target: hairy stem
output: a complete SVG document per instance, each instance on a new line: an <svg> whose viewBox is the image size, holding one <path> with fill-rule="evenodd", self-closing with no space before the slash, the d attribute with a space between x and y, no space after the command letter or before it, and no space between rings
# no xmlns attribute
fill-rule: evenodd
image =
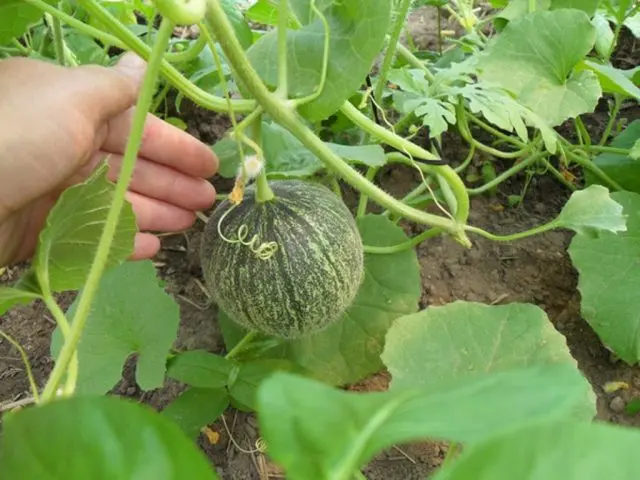
<svg viewBox="0 0 640 480"><path fill-rule="evenodd" d="M478 227L466 226L465 230L469 232L474 233L494 241L512 241L522 239L552 230L559 226L557 220L552 221L529 230L509 235L496 235L486 231Z"/></svg>
<svg viewBox="0 0 640 480"><path fill-rule="evenodd" d="M566 156L592 173L611 189L616 191L623 190L623 188L596 165L592 161L577 154L568 148L563 149Z"/></svg>
<svg viewBox="0 0 640 480"><path fill-rule="evenodd" d="M56 301L51 293L44 292L43 297L43 301L53 316L66 342L70 335L70 326L67 317ZM68 368L66 385L63 393L66 395L72 394L76 384L78 375L79 361L77 351L75 351Z"/></svg>
<svg viewBox="0 0 640 480"><path fill-rule="evenodd" d="M266 165L264 165L265 159L261 158L263 165L256 180L256 188L255 197L257 202L261 203L273 200L275 196L267 180ZM251 126L252 128L252 133L253 141L262 148L262 134L261 136L262 125L261 116L258 116Z"/></svg>
<svg viewBox="0 0 640 480"><path fill-rule="evenodd" d="M231 359L235 357L239 354L246 350L250 344L260 333L256 331L249 331L227 354L225 357L227 359Z"/></svg>
<svg viewBox="0 0 640 480"><path fill-rule="evenodd" d="M79 4L93 17L109 28L120 40L122 47L131 50L145 60L150 61L151 49L139 38L122 24L95 0L78 0ZM226 99L208 93L193 84L168 62L163 60L160 71L165 78L177 89L187 97L204 108L214 111L224 113L228 111L228 105ZM234 109L237 113L248 113L254 110L257 104L254 100L237 99L232 101ZM83 27L77 26L78 30L89 34L86 29L87 25L79 22ZM52 15L62 18L59 10L53 8ZM42 0L25 0L30 2L34 2Z"/></svg>
<svg viewBox="0 0 640 480"><path fill-rule="evenodd" d="M13 44L18 51L24 55L30 55L31 53L31 49L26 47L16 39L14 38L11 43ZM5 50L9 51L11 49L4 47L3 46L3 50Z"/></svg>
<svg viewBox="0 0 640 480"><path fill-rule="evenodd" d="M405 20L412 3L412 0L402 0L396 12L396 18L391 30L390 37L382 64L379 72L378 79L375 90L375 98L378 102L382 97L384 87L386 83L388 74L395 57L400 38L405 25Z"/></svg>
<svg viewBox="0 0 640 480"><path fill-rule="evenodd" d="M630 156L631 150L632 149L614 147L594 145L590 146L583 146L579 149L596 152L603 153L610 153L618 155Z"/></svg>
<svg viewBox="0 0 640 480"><path fill-rule="evenodd" d="M411 156L419 159L432 160L437 160L438 157L419 146L397 135L383 127L375 123L349 102L345 102L340 108L341 112L360 128L385 143ZM440 168L448 168L446 167L437 167Z"/></svg>
<svg viewBox="0 0 640 480"><path fill-rule="evenodd" d="M357 211L357 218L361 218L366 214L368 201L368 196L364 194L361 194L359 200ZM380 168L375 167L370 167L366 173L366 179L372 182Z"/></svg>
<svg viewBox="0 0 640 480"><path fill-rule="evenodd" d="M527 158L517 163L489 182L479 187L468 189L468 194L472 196L483 193L497 186L512 176L525 169L547 154L543 152L539 152L539 153L531 155Z"/></svg>
<svg viewBox="0 0 640 480"><path fill-rule="evenodd" d="M404 58L410 65L421 70L425 73L425 78L431 83L435 82L435 77L428 68L424 65L423 61L419 59L409 50L400 43L398 43L397 48L398 54Z"/></svg>
<svg viewBox="0 0 640 480"><path fill-rule="evenodd" d="M578 189L575 185L565 178L565 176L553 166L547 158L541 158L540 161L551 173L559 182L572 191L576 191Z"/></svg>
<svg viewBox="0 0 640 480"><path fill-rule="evenodd" d="M288 98L288 86L287 49L287 30L289 14L289 9L288 0L279 0L277 35L278 53L278 60L277 69L278 67L277 94L284 99Z"/></svg>
<svg viewBox="0 0 640 480"><path fill-rule="evenodd" d="M364 252L372 254L392 254L411 249L428 239L436 236L442 233L442 229L436 228L431 228L405 242L391 246L380 247L376 246L364 245Z"/></svg>
<svg viewBox="0 0 640 480"><path fill-rule="evenodd" d="M202 51L207 44L205 35L200 34L197 39L190 44L188 48L183 51L177 52L169 52L165 54L165 60L171 63L183 63L195 60Z"/></svg>
<svg viewBox="0 0 640 480"><path fill-rule="evenodd" d="M52 31L51 30L54 43L55 53L58 64L62 66L66 66L64 36L62 26L60 20L49 15L51 21Z"/></svg>
<svg viewBox="0 0 640 480"><path fill-rule="evenodd" d="M462 244L469 245L469 241L462 232L461 223L466 221L468 211L464 214L464 209L460 208L461 213L457 221L420 211L403 204L370 182L331 150L313 133L290 107L290 105L270 93L248 61L218 0L209 0L209 8L207 12L206 20L232 65L243 83L264 109L275 121L287 129L328 167L341 176L344 180L379 204L414 221L440 227L449 232ZM454 177L463 185L459 178L449 167L439 167L437 172L448 176L447 181ZM460 197L468 200L465 189L461 191L457 183L454 189Z"/></svg>
<svg viewBox="0 0 640 480"><path fill-rule="evenodd" d="M32 395L37 403L40 397L39 396L38 390L29 360L28 356L22 346L10 336L1 330L0 331L0 335L17 349L25 366L27 376L32 394Z"/></svg>
<svg viewBox="0 0 640 480"><path fill-rule="evenodd" d="M611 134L614 125L616 121L622 104L622 95L618 94L614 94L614 104L608 121L599 143L599 146L604 146Z"/></svg>
<svg viewBox="0 0 640 480"><path fill-rule="evenodd" d="M173 22L163 17L153 48L151 56L142 84L139 97L133 116L129 138L124 155L118 180L115 187L114 195L100 239L95 256L84 287L79 299L74 317L71 323L71 331L62 348L42 395L42 402L50 402L54 397L59 384L75 352L86 323L93 299L97 291L101 277L106 267L108 257L116 230L125 201L125 195L131 180L141 142L144 125L153 97L154 89L160 69L163 54L171 37L173 29Z"/></svg>
<svg viewBox="0 0 640 480"><path fill-rule="evenodd" d="M469 112L465 112L465 116L468 117L471 121L496 137L521 149L527 148L528 144L513 136L505 134L477 117Z"/></svg>

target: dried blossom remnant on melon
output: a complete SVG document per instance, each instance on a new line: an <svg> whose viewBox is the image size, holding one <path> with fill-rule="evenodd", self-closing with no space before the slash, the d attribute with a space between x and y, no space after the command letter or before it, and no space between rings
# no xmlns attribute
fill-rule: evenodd
<svg viewBox="0 0 640 480"><path fill-rule="evenodd" d="M237 205L241 203L244 197L244 192L245 182L241 177L237 177L235 181L234 187L232 191L228 197L229 200L232 204Z"/></svg>

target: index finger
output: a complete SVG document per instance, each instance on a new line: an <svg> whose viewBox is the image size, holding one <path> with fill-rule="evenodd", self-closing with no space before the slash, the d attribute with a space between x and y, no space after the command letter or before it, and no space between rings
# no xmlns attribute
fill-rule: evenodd
<svg viewBox="0 0 640 480"><path fill-rule="evenodd" d="M149 114L146 121L138 156L180 171L188 175L205 178L213 176L218 171L218 159L212 149L189 134L153 115ZM130 131L133 112L133 107L112 120L108 125L108 132L101 149L105 151L117 154L124 154Z"/></svg>

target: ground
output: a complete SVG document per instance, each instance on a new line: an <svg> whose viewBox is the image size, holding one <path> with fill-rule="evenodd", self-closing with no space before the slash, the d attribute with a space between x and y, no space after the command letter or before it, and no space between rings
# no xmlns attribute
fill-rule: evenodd
<svg viewBox="0 0 640 480"><path fill-rule="evenodd" d="M630 399L640 398L640 368L629 366L617 360L601 343L580 314L580 295L576 288L577 274L566 252L573 234L565 231L553 231L517 242L499 243L475 237L473 249L465 249L447 238L438 238L425 243L418 248L423 287L421 307L444 304L457 299L490 303L528 302L539 306L546 312L556 329L565 336L580 369L591 383L598 397L598 419L636 427L640 426L640 415L631 416L621 412ZM167 283L167 288L180 304L182 314L177 348L203 348L217 353L224 349L215 320L215 308L205 308L206 298L198 284L201 274L196 252L202 225L199 221L194 228L186 233L164 237L162 250L155 260L160 275ZM568 191L549 176L535 178L530 184L523 204L515 208L507 207L506 195L521 193L524 177L519 177L503 186L496 196L472 197L471 223L495 233L511 233L542 224L556 215L568 197ZM221 435L215 444L203 437L198 441L225 480L283 478L281 472L256 450L257 431L255 419L250 415L228 411L225 415L226 427L220 422L211 427ZM43 385L52 366L49 347L54 324L41 303L15 308L0 318L0 327L23 346L31 362L38 385ZM440 465L447 451L447 446L436 442L396 446L379 455L365 470L366 477L372 480L409 480L423 478ZM4 340L0 342L0 403L28 397L28 385L22 363L16 350ZM113 392L141 400L161 409L180 393L182 387L172 381L157 391L141 392L132 379L132 364L124 369L123 380ZM211 144L224 133L228 123L218 116L187 106L186 118L190 132ZM402 167L392 167L381 172L378 179L384 189L399 197L417 184L418 178L412 170ZM457 164L466 154L466 148L452 135L445 143L446 158ZM384 390L389 376L382 372L350 388L354 390ZM413 15L409 25L419 33L433 23L433 17L423 11ZM602 385L612 381L623 381L630 385L628 389L606 394ZM604 113L597 113L589 118L588 124L593 134L602 129ZM19 266L5 272L0 279L1 284L10 284L22 270ZM215 178L214 183L220 191L229 191L228 183ZM73 293L59 298L64 308L73 300ZM404 225L408 234L418 234L420 228ZM425 33L418 37L431 41ZM637 109L626 115L637 115Z"/></svg>

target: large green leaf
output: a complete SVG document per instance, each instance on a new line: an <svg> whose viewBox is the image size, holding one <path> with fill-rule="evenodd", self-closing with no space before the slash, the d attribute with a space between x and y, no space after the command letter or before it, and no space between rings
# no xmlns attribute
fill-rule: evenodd
<svg viewBox="0 0 640 480"><path fill-rule="evenodd" d="M553 126L559 125L565 120L587 112L593 111L602 92L597 78L592 71L573 72L574 68L594 46L595 30L586 14L580 10L560 9L559 10L535 12L510 22L488 47L479 60L480 78L503 87L513 93L519 102L531 109Z"/></svg>
<svg viewBox="0 0 640 480"><path fill-rule="evenodd" d="M320 333L286 343L265 353L272 357L289 359L306 370L311 377L336 385L355 382L383 367L380 358L384 345L385 334L396 318L417 311L421 291L420 270L415 251L408 250L386 255L365 254L365 276L364 281L353 303L341 320ZM378 215L368 215L358 220L359 229L364 242L373 246L389 246L405 242L407 238L402 229L386 218ZM240 330L228 317L221 315L218 319L222 325L227 346L231 347L229 340L237 340Z"/></svg>
<svg viewBox="0 0 640 480"><path fill-rule="evenodd" d="M92 303L92 307L78 347L79 369L77 394L105 394L120 380L124 363L131 354L138 353L136 379L141 388L148 390L162 386L164 381L166 359L176 338L180 318L178 304L160 287L152 261L128 262L105 273ZM57 328L52 337L52 354L56 357L63 343L61 331ZM77 299L68 310L69 317L73 317L77 304Z"/></svg>
<svg viewBox="0 0 640 480"><path fill-rule="evenodd" d="M602 231L614 233L626 231L626 219L621 205L614 200L606 188L598 185L592 185L584 189L574 192L564 206L555 220L557 227L567 228L579 233L587 235L596 235Z"/></svg>
<svg viewBox="0 0 640 480"><path fill-rule="evenodd" d="M580 235L574 237L568 250L573 263L579 273L578 288L582 296L581 307L583 316L605 344L610 348L623 360L629 363L634 363L640 360L640 275L640 195L632 192L617 192L612 194L613 199L622 205L627 216L627 232L615 234L603 232L597 237Z"/></svg>
<svg viewBox="0 0 640 480"><path fill-rule="evenodd" d="M26 32L29 26L39 21L42 17L42 10L21 0L0 0L0 44L8 43L12 38L20 36ZM54 0L45 0L46 3L52 4Z"/></svg>
<svg viewBox="0 0 640 480"><path fill-rule="evenodd" d="M393 378L391 385L391 390L418 387L431 387L447 379L463 379L481 372L489 373L546 364L565 364L577 369L577 364L567 346L565 338L553 328L544 311L535 305L517 303L499 306L491 306L473 302L458 301L447 305L429 308L420 312L397 319L389 331L382 359ZM595 415L595 395L587 380L583 379L583 397L576 403L576 415L582 418L592 419Z"/></svg>
<svg viewBox="0 0 640 480"><path fill-rule="evenodd" d="M429 439L443 439L475 445L495 435L540 422L563 419L584 395L584 379L572 365L547 365L478 375L434 384L429 388L415 388L376 393L345 392L307 379L286 374L276 374L262 384L258 394L258 416L263 436L269 446L269 456L286 469L287 479L348 480L377 453L394 444Z"/></svg>
<svg viewBox="0 0 640 480"><path fill-rule="evenodd" d="M629 156L612 153L603 153L594 158L594 164L604 171L605 173L625 189L633 192L640 193L640 161L634 159ZM630 125L611 142L610 146L618 148L626 148L631 149L640 137L640 120L634 120ZM585 169L585 177L587 185L600 183L599 178L592 174L589 170Z"/></svg>
<svg viewBox="0 0 640 480"><path fill-rule="evenodd" d="M640 100L640 89L633 83L632 79L628 76L627 71L613 67L611 64L605 65L589 60L584 60L578 65L577 69L587 69L592 71L596 74L604 92L609 93L615 93Z"/></svg>
<svg viewBox="0 0 640 480"><path fill-rule="evenodd" d="M581 423L554 422L526 428L494 438L463 453L461 457L448 468L443 469L434 476L432 480L497 480L501 479L558 480L578 479L583 480L600 480L606 478L621 480L632 480L640 478L640 459L637 448L640 443L640 432L630 428L601 423Z"/></svg>
<svg viewBox="0 0 640 480"><path fill-rule="evenodd" d="M320 120L328 117L339 109L340 105L362 85L383 45L390 17L390 2L386 0L352 0L348 2L338 1L328 1L316 2L330 25L328 69L325 86L319 97L299 109L300 114L313 121ZM320 84L321 78L325 36L323 24L319 18L309 15L304 16L304 9L309 10L309 2L291 2L302 25L300 29L287 31L287 60L289 92L291 96L302 97L314 93ZM277 32L271 30L247 50L251 63L268 85L276 87L278 63Z"/></svg>
<svg viewBox="0 0 640 480"><path fill-rule="evenodd" d="M45 226L40 235L33 261L34 268L42 285L48 283L52 292L78 289L83 286L90 269L102 234L113 197L115 185L106 178L108 166L103 163L86 182L67 188L48 215ZM130 204L125 202L114 235L107 263L108 268L118 265L127 259L133 252L134 240L137 229L134 213Z"/></svg>
<svg viewBox="0 0 640 480"><path fill-rule="evenodd" d="M0 452L0 463L2 467L2 478L14 480L27 480L51 478L70 480L104 479L117 480L181 480L187 478L191 480L210 480L219 478L209 465L205 457L175 424L147 407L130 401L114 397L76 397L54 401L46 405L30 408L3 417L2 446Z"/></svg>

